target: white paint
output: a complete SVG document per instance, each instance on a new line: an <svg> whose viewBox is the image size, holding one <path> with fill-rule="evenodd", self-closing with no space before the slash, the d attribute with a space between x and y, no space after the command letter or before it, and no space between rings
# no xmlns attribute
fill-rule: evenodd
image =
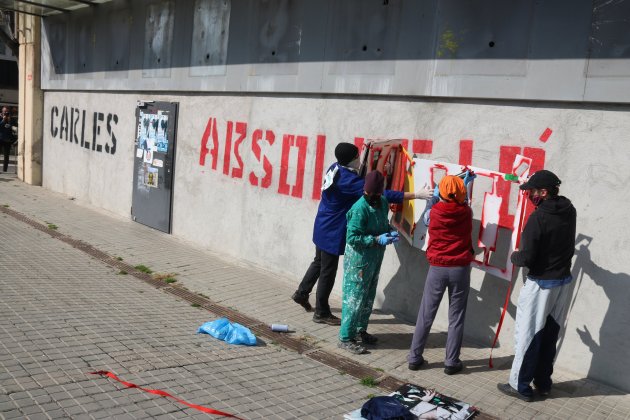
<svg viewBox="0 0 630 420"><path fill-rule="evenodd" d="M224 96L155 96L148 99L180 102L179 110L173 208L173 234L204 247L289 276L296 286L315 253L310 237L318 202L312 199L316 135L327 135L324 169L334 160L333 148L339 141L353 141L354 137L424 139L433 139L433 153L421 157L448 162L458 162L460 139L473 139L473 166L498 170L501 145L544 149L546 167L562 178L561 192L572 200L578 212L577 231L580 239L574 269L575 300L557 364L564 369L630 390L630 366L627 362L627 350L630 346L630 321L627 310L630 299L630 278L626 262L629 258L630 239L624 226L630 201L626 193L630 175L625 169L630 151L630 106L572 106L513 103L464 103L374 100L359 98L299 98ZM129 215L131 203L132 165L134 157L135 109L139 94L46 92L44 110L44 186L121 215ZM376 304L408 321L415 320L427 268L424 254L402 241L386 251ZM99 153L51 136L51 106L79 108L88 112L114 113L119 117L114 129L118 140L116 154ZM466 336L488 347L498 321L507 286L505 281L474 270L466 324ZM307 135L308 143L302 199L278 194L281 152L284 134ZM244 168L243 179L223 175L224 141L227 121L242 121L248 123L247 136L240 147ZM250 184L248 174L260 166L251 150L251 135L254 129L273 130L276 139L264 152L273 166L272 184L267 190ZM199 164L200 141L209 117L217 117L220 146L216 171ZM504 324L499 353L512 354L513 307ZM523 273L519 271L511 301L515 305ZM537 139L548 126L554 132L545 144ZM435 326L446 326L446 313L442 307ZM295 179L295 161L291 161L288 182ZM230 171L237 165L232 155ZM340 273L335 291L340 292ZM86 133L92 133L89 118Z"/></svg>
<svg viewBox="0 0 630 420"><path fill-rule="evenodd" d="M456 175L468 170L476 174L478 179L486 179L490 181L490 188L487 192L474 187L475 181L469 185L467 195L470 204L474 211L475 202L480 202L481 225L478 234L473 231L473 244L477 244L479 251L472 262L473 266L495 276L509 281L513 275L513 266L509 258L516 247L521 230L520 225L524 209L523 197L519 194L515 199L507 203L508 213L513 215L513 223L507 230L510 236L509 242L502 245L505 252L503 260L498 262L493 259L493 254L497 248L497 242L499 231L500 210L503 198L497 195L497 183L499 179L504 180L507 174L474 166L463 166L458 164L414 158L414 185L428 185L435 189L445 175ZM421 200L414 207L414 213L415 227L411 243L416 248L426 251L430 235L427 227L422 220L428 203ZM516 155L512 167L512 171L507 175L515 175L517 170L522 171L519 180L523 183L529 172L532 160L520 155ZM510 189L517 190L517 184L513 184Z"/></svg>
<svg viewBox="0 0 630 420"><path fill-rule="evenodd" d="M495 248L497 241L499 216L499 211L502 201L502 197L485 192L482 219L482 230L479 238L478 245L487 248Z"/></svg>

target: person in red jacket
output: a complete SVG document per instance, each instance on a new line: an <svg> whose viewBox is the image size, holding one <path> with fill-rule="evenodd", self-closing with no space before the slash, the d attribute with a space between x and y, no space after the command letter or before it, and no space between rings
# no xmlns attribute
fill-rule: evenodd
<svg viewBox="0 0 630 420"><path fill-rule="evenodd" d="M466 184L459 176L445 176L440 182L437 191L439 195L430 204L430 216L428 224L429 238L426 256L430 265L426 281L409 354L407 358L409 370L418 370L424 364L423 351L440 303L446 290L448 290L449 304L449 322L444 373L451 375L463 370L463 365L459 358L462 341L465 316L470 285L470 264L473 259L472 236L472 211L466 200ZM467 174L467 180L475 177Z"/></svg>

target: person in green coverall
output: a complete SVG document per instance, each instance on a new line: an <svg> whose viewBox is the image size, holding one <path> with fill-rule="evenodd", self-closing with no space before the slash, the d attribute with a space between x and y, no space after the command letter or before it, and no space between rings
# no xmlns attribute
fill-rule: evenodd
<svg viewBox="0 0 630 420"><path fill-rule="evenodd" d="M366 331L375 296L378 278L386 246L399 240L398 232L391 231L388 219L389 203L382 195L384 188L384 177L379 171L372 171L365 177L364 194L352 207L346 215L348 224L347 228L342 291L342 313L338 347L355 354L365 353L366 349L362 344L376 344L377 338ZM403 199L428 198L432 192L425 187L421 194L405 193ZM361 344L357 343L357 338L361 339Z"/></svg>

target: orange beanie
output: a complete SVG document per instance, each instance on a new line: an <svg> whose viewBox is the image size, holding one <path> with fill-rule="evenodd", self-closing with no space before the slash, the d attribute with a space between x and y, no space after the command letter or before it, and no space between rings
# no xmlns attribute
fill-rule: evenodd
<svg viewBox="0 0 630 420"><path fill-rule="evenodd" d="M439 193L442 198L448 201L452 201L453 200L460 204L464 202L466 198L466 191L464 183L461 178L456 176L448 175L441 180L439 184Z"/></svg>

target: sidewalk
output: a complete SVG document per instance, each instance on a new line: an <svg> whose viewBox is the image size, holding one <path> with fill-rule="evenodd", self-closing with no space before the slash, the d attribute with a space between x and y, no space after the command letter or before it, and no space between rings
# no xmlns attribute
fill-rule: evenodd
<svg viewBox="0 0 630 420"><path fill-rule="evenodd" d="M134 340L154 346L145 359L134 360L134 364L106 353L105 361L93 359L95 367L111 364L113 372L132 382L147 383L145 362L159 370L165 364L176 370L179 380L187 383L175 386L173 380L149 370L153 387L178 392L179 397L198 404L217 388L230 387L231 381L246 384L248 374L230 376L224 371L218 384L208 377L217 367L216 358L232 361L243 372L253 373L274 383L257 391L260 399L266 400L265 392L273 393L269 406L283 409L282 413L260 412L217 398L205 402L211 407L239 413L248 418L340 418L342 414L360 406L369 395L387 392L358 385L358 379L337 372L330 354L356 361L355 369L381 373L381 379L413 382L475 405L486 415L502 418L561 418L630 419L630 397L624 392L563 372L554 373L555 387L549 399L528 404L502 395L496 389L496 383L506 381L511 361L511 349L496 349L493 369L487 368L489 349L466 342L461 352L466 369L460 375L444 376L442 363L445 336L443 332L432 333L425 357L429 362L427 368L417 372L408 371L405 358L414 328L384 314L374 314L370 322L370 332L379 336L380 342L369 354L354 356L336 349L337 328L313 323L312 316L289 299L299 280L285 278L199 249L181 240L135 223L77 203L70 198L19 182L14 176L0 175L0 206L43 224L55 224L60 235L81 241L130 266L142 264L161 274L174 273L179 285L224 307L253 320L257 328L273 323L288 324L295 332L289 335L307 344L303 356L292 350L282 350L268 341L265 347L246 349L222 346L205 337L191 335L190 331L214 316L203 309L196 309L163 291L153 289L132 276L121 276L97 258L91 258L60 240L35 230L6 212L0 213L0 230L3 240L0 247L2 339L0 366L12 359L3 355L5 351L25 353L24 339L35 345L28 332L10 331L5 319L17 316L16 301L36 311L44 324L79 316L87 318L87 331L96 334L98 316L110 315L113 310L117 317L128 316L119 330L135 334L124 338L129 351L135 348ZM85 369L75 368L69 383L114 390L122 388L105 379L85 379ZM21 383L14 384L0 373L0 418L17 409L5 410L8 391L26 389ZM41 313L23 300L27 293L46 302L57 299L54 313ZM195 414L169 401L170 413ZM162 362L160 343L164 340L171 342L166 345L169 362ZM98 305L102 298L110 305L89 313L90 305ZM340 312L340 298L332 297L333 311ZM180 366L178 358L187 352L190 360ZM41 337L43 333L35 329L34 316L30 333ZM115 391L120 398L137 391ZM114 334L117 328L109 324L106 331ZM64 275L73 281L57 282ZM158 328L163 322L169 334ZM32 392L38 388L31 384L27 391ZM117 397L108 402L115 408ZM308 354L319 351L319 359ZM198 379L201 383L191 382L190 376ZM13 345L5 345L6 336ZM328 367L313 360L322 360Z"/></svg>

